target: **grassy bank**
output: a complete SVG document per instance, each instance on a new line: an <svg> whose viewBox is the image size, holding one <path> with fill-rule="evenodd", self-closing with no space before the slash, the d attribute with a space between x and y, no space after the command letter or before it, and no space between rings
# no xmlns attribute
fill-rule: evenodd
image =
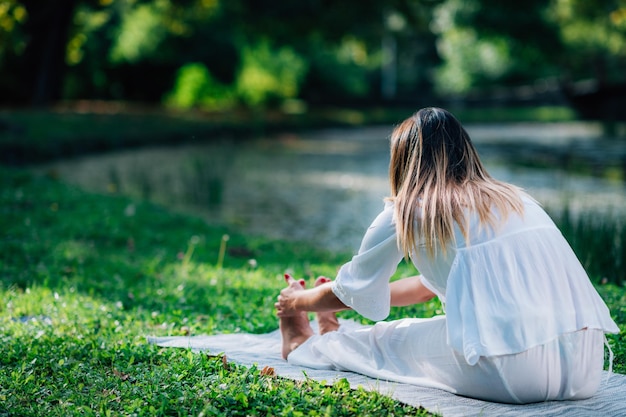
<svg viewBox="0 0 626 417"><path fill-rule="evenodd" d="M156 206L124 198L89 194L47 178L35 178L24 172L0 167L0 296L3 301L0 310L0 416L137 415L378 415L426 415L423 411L393 401L375 393L352 391L341 381L330 389L313 382L297 383L263 374L259 368L247 369L208 355L193 355L182 349L162 349L146 344L145 335L176 335L242 331L263 333L278 327L272 306L276 295L283 286L282 275L286 270L310 280L320 273L332 275L348 254L330 254L304 245L253 238L209 226L197 219L174 214ZM432 302L414 313L429 316L440 306ZM224 256L220 256L220 247L225 244ZM406 267L399 274L411 272Z"/></svg>
<svg viewBox="0 0 626 417"><path fill-rule="evenodd" d="M412 114L417 108L334 108L312 109L302 114L291 114L278 111L233 111L222 113L213 113L189 111L183 112L167 111L163 109L139 108L120 103L78 103L46 110L18 109L0 110L0 163L15 165L34 163L83 154L138 146L206 141L221 137L245 137L279 131L308 129L326 127L347 127L371 124L395 124ZM463 123L478 122L546 121L573 120L574 114L570 109L559 107L516 108L493 108L483 109L467 108L451 109Z"/></svg>

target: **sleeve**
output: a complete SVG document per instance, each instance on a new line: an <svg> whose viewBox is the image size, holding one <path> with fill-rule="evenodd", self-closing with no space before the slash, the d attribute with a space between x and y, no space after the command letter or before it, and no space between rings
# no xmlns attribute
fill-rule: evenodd
<svg viewBox="0 0 626 417"><path fill-rule="evenodd" d="M397 245L395 226L393 220L393 205L387 204L368 229L362 241L358 254L353 257L351 261L343 265L332 285L332 291L343 303L365 317L372 320L383 320L388 316L390 309L390 297L389 280L396 270L399 263L403 258L403 254Z"/></svg>

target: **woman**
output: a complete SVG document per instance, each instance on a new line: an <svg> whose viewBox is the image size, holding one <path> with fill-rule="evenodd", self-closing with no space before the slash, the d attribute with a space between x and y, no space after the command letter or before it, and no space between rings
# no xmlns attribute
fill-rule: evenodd
<svg viewBox="0 0 626 417"><path fill-rule="evenodd" d="M276 304L283 341L283 356L292 364L324 369L349 370L376 378L443 389L464 396L499 402L516 403L589 398L598 390L604 359L605 332L618 333L617 327L569 245L549 217L534 200L516 187L493 179L485 170L466 131L449 112L436 108L425 108L403 122L392 132L390 167L391 196L366 233L357 255L340 269L335 280L318 279L315 288L305 290L302 283L287 276L289 286L282 291ZM385 319L391 307L423 302L437 296L444 303L446 315L428 319L406 318L352 331L340 328L334 312L349 308L374 321ZM399 262L408 255L421 275L388 283ZM313 334L305 312L317 312L321 334Z"/></svg>

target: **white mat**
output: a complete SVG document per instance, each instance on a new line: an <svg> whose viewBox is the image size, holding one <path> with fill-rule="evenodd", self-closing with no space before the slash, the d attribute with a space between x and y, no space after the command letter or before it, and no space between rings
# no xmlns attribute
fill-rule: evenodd
<svg viewBox="0 0 626 417"><path fill-rule="evenodd" d="M324 371L292 366L282 359L280 353L281 347L279 330L265 334L250 334L242 333L201 336L149 337L148 342L164 347L190 348L194 351L207 351L213 354L225 353L228 360L247 366L255 364L261 369L266 366L274 368L277 375L296 380L302 380L308 377L315 380L330 383L345 377L353 388L360 386L369 390L375 390L405 403L418 407L423 407L431 412L441 414L445 417L466 416L503 416L507 417L524 416L573 416L577 417L600 416L606 417L626 416L626 375L612 374L607 384L605 371L600 390L592 399L577 401L556 401L524 405L514 405L493 403L462 397L441 390L425 388L407 384L377 380L350 372ZM352 321L341 320L342 326L356 327L360 325Z"/></svg>

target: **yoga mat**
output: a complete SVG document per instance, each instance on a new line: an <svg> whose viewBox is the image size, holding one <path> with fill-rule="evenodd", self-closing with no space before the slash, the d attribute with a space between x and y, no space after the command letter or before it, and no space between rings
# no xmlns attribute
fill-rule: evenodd
<svg viewBox="0 0 626 417"><path fill-rule="evenodd" d="M469 416L528 417L533 416L609 417L626 416L626 375L604 372L600 390L595 396L587 400L569 401L553 401L522 405L517 405L494 403L458 396L442 390L421 387L413 385L379 380L350 372L319 370L289 365L280 355L281 347L280 332L278 330L265 334L256 334L240 333L192 336L148 337L148 342L164 347L186 348L198 352L207 352L213 354L224 353L228 360L247 366L257 365L259 369L268 366L273 368L278 376L298 380L309 378L331 384L335 381L343 378L347 379L353 388L360 386L368 390L374 390L410 405L421 407L445 417ZM340 320L342 326L356 328L362 325L350 320ZM317 324L313 321L311 325L315 328Z"/></svg>

